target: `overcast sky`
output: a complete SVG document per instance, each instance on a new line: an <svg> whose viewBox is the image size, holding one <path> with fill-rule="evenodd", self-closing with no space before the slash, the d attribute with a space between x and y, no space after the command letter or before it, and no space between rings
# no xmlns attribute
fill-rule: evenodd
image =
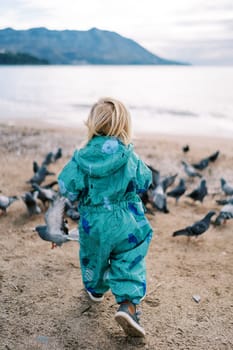
<svg viewBox="0 0 233 350"><path fill-rule="evenodd" d="M15 29L25 29L42 26L51 29L66 29L87 30L93 27L117 32L122 35L133 39L152 52L165 58L187 61L196 64L220 64L233 65L233 0L119 0L115 1L107 0L0 0L0 9L1 17L0 28L11 27Z"/></svg>

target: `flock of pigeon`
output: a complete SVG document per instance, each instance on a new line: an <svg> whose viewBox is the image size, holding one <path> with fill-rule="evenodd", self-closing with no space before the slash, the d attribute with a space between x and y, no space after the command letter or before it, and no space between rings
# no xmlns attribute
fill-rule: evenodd
<svg viewBox="0 0 233 350"><path fill-rule="evenodd" d="M185 195L190 198L195 202L198 201L202 204L204 199L208 194L208 191L206 179L203 178L202 171L208 167L211 162L215 162L221 152L217 151L216 152L194 164L190 164L182 159L181 163L184 171L188 179L199 178L199 185L189 193L185 194L187 190L186 181L184 178L180 178L179 184L168 192L168 188L174 184L178 174L169 176L161 177L159 171L148 165L152 172L153 176L152 184L147 192L142 195L141 198L146 208L149 203L154 208L164 213L169 213L169 210L167 206L167 196L174 198L177 204L181 196ZM211 223L216 226L226 223L226 221L233 218L233 186L227 183L225 179L221 177L220 182L221 191L225 195L225 199L220 200L216 200L217 205L223 205L218 214L214 210L210 210L204 217L190 225L177 231L173 232L172 236L174 237L184 235L189 238L193 236L197 237L207 231ZM189 152L189 145L183 147L183 152ZM216 214L216 218L213 222L211 219ZM147 208L148 212L152 213L149 207Z"/></svg>
<svg viewBox="0 0 233 350"><path fill-rule="evenodd" d="M79 220L80 216L77 210L77 206L72 203L67 199L61 196L53 187L57 184L57 180L43 186L42 185L48 175L55 175L55 173L49 171L48 167L51 163L55 163L58 159L62 157L62 149L59 148L55 153L49 152L45 157L41 165L40 165L35 161L33 161L33 175L26 183L30 184L31 188L29 191L21 195L21 197L27 209L29 216L40 214L42 211L41 207L46 211L44 216L46 225L35 226L35 230L43 240L52 242L52 248L60 246L65 242L72 240L78 240L78 234L77 229L69 231L67 217L76 222ZM11 204L20 199L18 196L10 196L0 195L0 208L3 214L7 214L7 209Z"/></svg>
<svg viewBox="0 0 233 350"><path fill-rule="evenodd" d="M66 242L73 240L78 241L79 239L78 229L74 229L69 231L67 217L78 223L80 217L77 207L77 203L72 203L67 199L59 195L58 191L52 189L58 182L54 181L49 184L42 186L42 184L48 175L56 175L48 170L48 166L62 157L62 150L60 147L55 153L49 152L40 166L35 160L33 163L33 176L26 182L31 185L30 191L24 193L21 197L26 206L29 215L41 214L42 210L39 201L44 205L42 207L45 211L45 225L36 226L35 230L43 240L52 242L52 248L59 246ZM155 213L147 206L149 204L158 211L165 213L170 213L167 204L167 196L174 198L177 204L181 196L183 196L187 190L186 181L184 178L180 178L178 185L169 191L168 190L174 183L178 174L161 177L160 172L149 165L148 165L152 172L152 184L146 193L142 194L141 198L148 213ZM212 210L207 213L203 218L189 226L173 232L172 237L184 235L189 238L193 236L197 237L207 231L211 223L216 226L224 223L228 220L233 218L233 187L222 178L220 180L221 190L225 196L225 199L217 200L217 204L223 206L218 214ZM185 161L180 161L188 178L200 177L200 183L196 188L186 195L195 202L198 201L202 203L204 199L208 194L207 184L201 173L210 163L216 161L220 152L216 151L215 153L195 164L189 164ZM7 214L7 209L15 200L20 199L16 196L10 196L0 195L0 208L3 213ZM182 152L189 152L189 146L184 146ZM216 214L216 218L212 223L211 218Z"/></svg>

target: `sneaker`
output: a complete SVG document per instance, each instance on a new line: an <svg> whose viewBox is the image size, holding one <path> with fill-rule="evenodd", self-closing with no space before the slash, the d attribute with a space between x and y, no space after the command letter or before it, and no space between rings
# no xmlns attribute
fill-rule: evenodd
<svg viewBox="0 0 233 350"><path fill-rule="evenodd" d="M122 303L119 308L116 314L115 315L115 319L123 329L127 335L137 337L144 337L145 335L145 331L139 324L138 312L136 312L136 308L135 307L135 312L132 314L129 309L129 306L132 305L130 302L128 303Z"/></svg>
<svg viewBox="0 0 233 350"><path fill-rule="evenodd" d="M91 292L87 290L86 291L90 299L95 302L102 302L104 299L104 295L102 294Z"/></svg>

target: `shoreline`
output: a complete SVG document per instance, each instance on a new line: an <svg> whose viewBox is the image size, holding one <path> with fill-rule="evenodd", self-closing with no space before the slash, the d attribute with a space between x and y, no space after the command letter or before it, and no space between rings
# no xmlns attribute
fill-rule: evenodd
<svg viewBox="0 0 233 350"><path fill-rule="evenodd" d="M133 131L132 142L137 147L141 143L149 143L158 144L158 147L166 148L167 143L171 145L169 152L173 153L173 148L177 149L187 145L199 152L203 149L217 149L221 148L230 154L233 140L229 137L210 135L204 135L174 134L150 131ZM22 131L33 131L44 132L61 135L65 134L68 138L69 134L72 139L71 144L75 144L78 149L86 137L86 128L83 124L79 127L58 125L45 122L38 122L34 120L13 121L3 122L0 119L0 129L15 130Z"/></svg>
<svg viewBox="0 0 233 350"><path fill-rule="evenodd" d="M198 140L202 141L213 140L215 139L221 142L228 142L233 141L233 135L214 135L210 133L202 134L198 134L198 132L169 132L157 131L145 129L141 130L133 128L133 140L143 137L147 137L151 139L154 137L161 139L165 139L166 138L175 141L184 140L182 141L188 140L193 141ZM27 128L42 130L66 132L66 133L75 132L81 133L85 136L86 128L83 121L74 125L69 126L59 123L43 121L37 119L19 119L12 119L10 120L0 119L0 126L4 127Z"/></svg>

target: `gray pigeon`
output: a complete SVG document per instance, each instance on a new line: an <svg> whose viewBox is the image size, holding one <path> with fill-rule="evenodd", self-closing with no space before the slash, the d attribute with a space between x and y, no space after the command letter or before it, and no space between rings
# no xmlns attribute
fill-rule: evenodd
<svg viewBox="0 0 233 350"><path fill-rule="evenodd" d="M179 185L174 188L174 189L169 192L167 192L167 196L169 196L175 198L177 204L179 199L185 192L186 190L185 180L184 179L180 179Z"/></svg>
<svg viewBox="0 0 233 350"><path fill-rule="evenodd" d="M38 191L36 191L32 193L31 192L27 192L21 196L21 197L27 208L28 212L30 216L33 215L40 214L41 212L41 210L37 203Z"/></svg>
<svg viewBox="0 0 233 350"><path fill-rule="evenodd" d="M188 237L194 236L196 237L202 234L207 231L210 225L210 221L213 215L215 215L215 211L210 211L204 218L199 221L196 222L192 225L180 230L174 232L172 235L174 237L182 235L184 235Z"/></svg>
<svg viewBox="0 0 233 350"><path fill-rule="evenodd" d="M162 184L160 184L154 189L149 189L148 192L149 200L152 205L158 210L165 213L169 213L169 211L167 207L167 201L166 194L164 191Z"/></svg>
<svg viewBox="0 0 233 350"><path fill-rule="evenodd" d="M47 211L45 215L45 221L46 225L35 226L35 230L43 240L52 242L52 249L57 246L61 246L64 243L71 241L79 241L79 234L77 229L67 232L67 227L64 219L64 215L65 197L60 197L55 200L51 206Z"/></svg>
<svg viewBox="0 0 233 350"><path fill-rule="evenodd" d="M222 178L220 179L221 183L221 188L222 190L225 194L231 196L229 195L233 195L233 186L229 185L224 178Z"/></svg>
<svg viewBox="0 0 233 350"><path fill-rule="evenodd" d="M220 205L233 204L233 196L232 198L226 199L222 199L216 200L216 203Z"/></svg>
<svg viewBox="0 0 233 350"><path fill-rule="evenodd" d="M227 222L226 221L233 218L233 203L229 204L227 204L223 206L221 210L213 224L217 226L222 224Z"/></svg>
<svg viewBox="0 0 233 350"><path fill-rule="evenodd" d="M19 199L17 196L10 196L0 195L0 208L5 215L6 213L6 209L15 201Z"/></svg>
<svg viewBox="0 0 233 350"><path fill-rule="evenodd" d="M190 193L186 195L188 197L194 200L194 201L198 201L203 202L204 197L208 194L208 190L206 184L206 180L204 179L202 179L198 187L195 189Z"/></svg>
<svg viewBox="0 0 233 350"><path fill-rule="evenodd" d="M190 177L202 177L202 175L196 171L194 167L186 162L185 161L181 161L182 164L184 168L185 173Z"/></svg>
<svg viewBox="0 0 233 350"><path fill-rule="evenodd" d="M160 172L156 169L152 167L153 166L147 164L148 168L152 171L152 187L155 188L160 182Z"/></svg>
<svg viewBox="0 0 233 350"><path fill-rule="evenodd" d="M176 172L176 174L168 176L165 176L161 181L161 183L165 192L167 191L168 187L169 187L174 183L176 178L178 174Z"/></svg>
<svg viewBox="0 0 233 350"><path fill-rule="evenodd" d="M42 187L35 183L33 183L32 186L37 192L38 190L38 199L40 199L43 203L45 206L45 203L49 202L53 202L57 196L59 194L51 188L46 188Z"/></svg>
<svg viewBox="0 0 233 350"><path fill-rule="evenodd" d="M209 158L205 158L201 160L197 163L192 164L192 166L196 169L200 170L204 170L209 164Z"/></svg>
<svg viewBox="0 0 233 350"><path fill-rule="evenodd" d="M65 210L64 208L66 216L72 219L72 220L76 222L80 219L80 215L77 209L77 204L76 206L71 203L67 198L65 201Z"/></svg>
<svg viewBox="0 0 233 350"><path fill-rule="evenodd" d="M55 175L55 173L51 172L48 171L46 166L41 166L31 179L27 181L27 183L31 183L31 184L35 183L39 185L44 181L47 175Z"/></svg>

